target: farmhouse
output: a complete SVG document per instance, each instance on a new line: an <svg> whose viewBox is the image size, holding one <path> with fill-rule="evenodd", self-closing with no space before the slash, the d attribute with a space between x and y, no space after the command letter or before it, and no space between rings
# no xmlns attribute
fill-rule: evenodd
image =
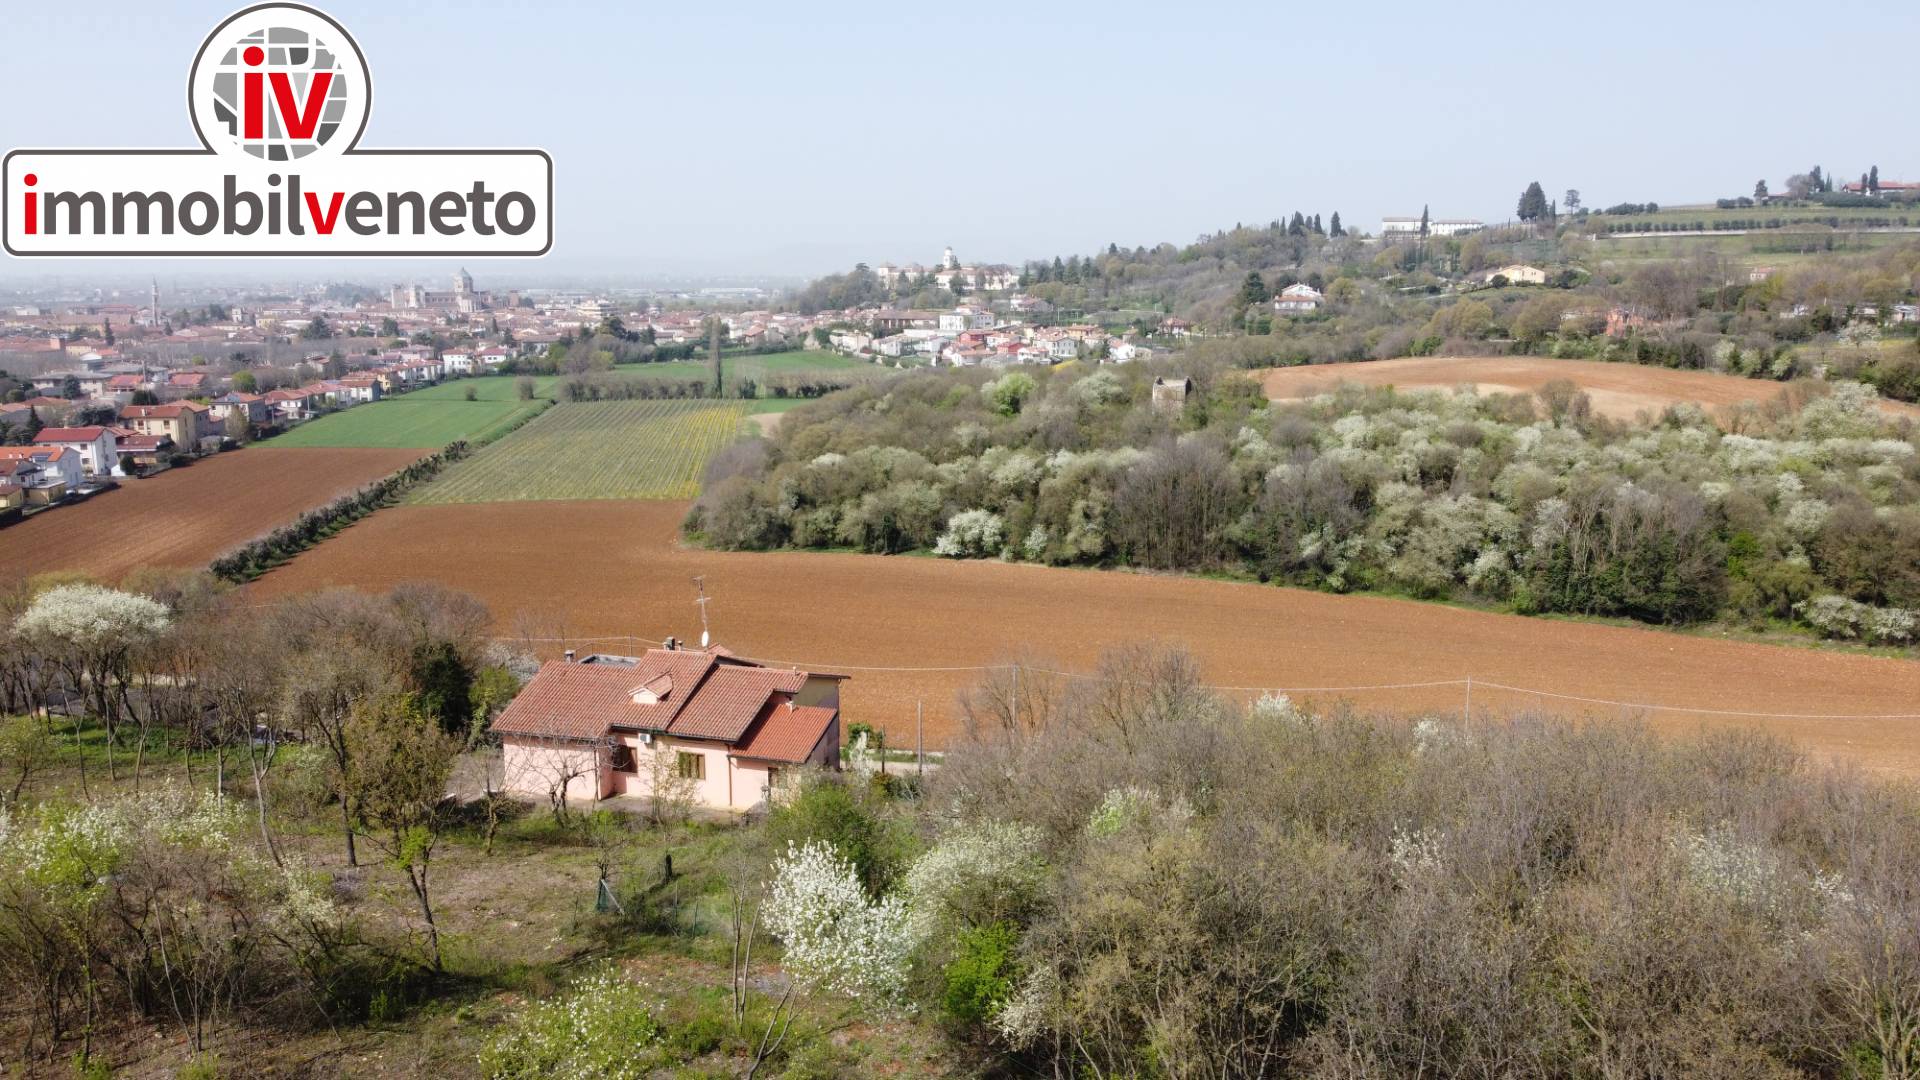
<svg viewBox="0 0 1920 1080"><path fill-rule="evenodd" d="M1292 316L1310 314L1321 308L1324 296L1320 291L1305 283L1297 283L1287 287L1274 297L1272 304L1275 313Z"/></svg>
<svg viewBox="0 0 1920 1080"><path fill-rule="evenodd" d="M1484 279L1490 283L1497 278L1503 278L1507 283L1515 285L1545 285L1547 278L1546 270L1525 264L1512 264L1489 272L1484 275Z"/></svg>
<svg viewBox="0 0 1920 1080"><path fill-rule="evenodd" d="M724 648L685 649L670 641L638 658L595 656L546 663L492 726L502 739L505 789L522 797L585 799L651 795L656 778L676 778L689 787L695 804L712 809L746 810L766 802L785 771L813 766L838 768L840 743L839 684L845 676L763 666L736 657Z"/></svg>

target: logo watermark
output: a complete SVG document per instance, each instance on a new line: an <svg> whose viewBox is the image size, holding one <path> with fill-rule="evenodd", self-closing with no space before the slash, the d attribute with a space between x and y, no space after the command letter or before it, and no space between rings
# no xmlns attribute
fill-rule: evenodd
<svg viewBox="0 0 1920 1080"><path fill-rule="evenodd" d="M370 69L358 45L341 24L317 9L292 3L265 3L229 16L206 37L188 72L188 107L200 149L13 149L0 164L0 229L7 253L23 257L234 256L539 256L551 249L552 235L552 158L538 149L364 149L358 145L370 115L373 96Z"/></svg>

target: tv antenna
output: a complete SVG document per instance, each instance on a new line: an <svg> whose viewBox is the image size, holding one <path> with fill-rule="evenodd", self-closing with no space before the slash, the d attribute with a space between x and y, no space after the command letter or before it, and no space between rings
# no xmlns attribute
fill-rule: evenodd
<svg viewBox="0 0 1920 1080"><path fill-rule="evenodd" d="M702 625L701 645L704 650L710 643L710 637L707 613L707 604L711 598L704 591L704 576L695 576L692 580L696 585L698 592L696 603L699 607L701 615Z"/></svg>

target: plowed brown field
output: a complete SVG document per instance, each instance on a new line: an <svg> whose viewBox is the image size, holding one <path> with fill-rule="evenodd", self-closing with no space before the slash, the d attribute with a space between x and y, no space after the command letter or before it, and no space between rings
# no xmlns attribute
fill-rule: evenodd
<svg viewBox="0 0 1920 1080"><path fill-rule="evenodd" d="M1818 753L1844 755L1874 768L1920 775L1920 720L1773 719L1753 713L1920 714L1920 662L1710 639L1654 630L1524 618L1384 598L1346 597L1247 584L982 562L813 553L718 553L680 548L675 533L686 504L594 501L397 507L375 514L249 587L267 596L342 584L377 590L422 577L472 591L489 603L504 634L516 612L562 615L574 644L610 652L634 646L617 636L698 638L693 575L705 575L715 639L742 654L847 671L846 718L885 726L894 745L911 745L915 701L926 702L928 746L939 746L952 730L954 691L981 678L977 671L913 672L861 670L886 667L967 667L998 662L1024 646L1082 672L1107 645L1151 639L1184 644L1201 656L1210 680L1227 686L1331 687L1475 678L1474 709L1507 712L1528 708L1610 717L1641 714L1663 730L1690 731L1706 724L1748 724L1791 736ZM1370 710L1461 709L1464 685L1415 689L1295 693L1296 699L1345 700ZM1514 694L1489 682L1587 698L1746 713L1733 716L1643 710Z"/></svg>
<svg viewBox="0 0 1920 1080"><path fill-rule="evenodd" d="M1259 373L1269 399L1307 398L1330 391L1343 382L1372 387L1391 385L1401 389L1449 389L1470 383L1482 394L1534 392L1552 380L1567 379L1588 393L1596 413L1617 419L1633 419L1642 411L1657 415L1672 403L1691 402L1712 409L1745 402L1762 403L1779 394L1780 384L1711 372L1674 370L1633 364L1531 357L1419 357L1400 359L1268 369ZM1890 412L1920 417L1920 408L1889 402L1883 406Z"/></svg>
<svg viewBox="0 0 1920 1080"><path fill-rule="evenodd" d="M141 566L195 567L318 506L392 472L425 454L426 450L281 448L262 446L223 454L144 480L124 480L121 487L80 504L47 511L0 532L0 579L56 570L80 570L110 582Z"/></svg>

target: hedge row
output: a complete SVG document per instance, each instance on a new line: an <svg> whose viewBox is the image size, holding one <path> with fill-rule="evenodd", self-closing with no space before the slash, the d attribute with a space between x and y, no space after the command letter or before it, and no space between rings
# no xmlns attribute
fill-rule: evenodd
<svg viewBox="0 0 1920 1080"><path fill-rule="evenodd" d="M303 513L299 518L216 558L209 565L210 573L239 585L250 581L330 537L348 525L400 499L413 488L431 480L451 464L465 458L484 445L508 434L539 414L540 410L525 416L479 441L457 441L327 505Z"/></svg>

